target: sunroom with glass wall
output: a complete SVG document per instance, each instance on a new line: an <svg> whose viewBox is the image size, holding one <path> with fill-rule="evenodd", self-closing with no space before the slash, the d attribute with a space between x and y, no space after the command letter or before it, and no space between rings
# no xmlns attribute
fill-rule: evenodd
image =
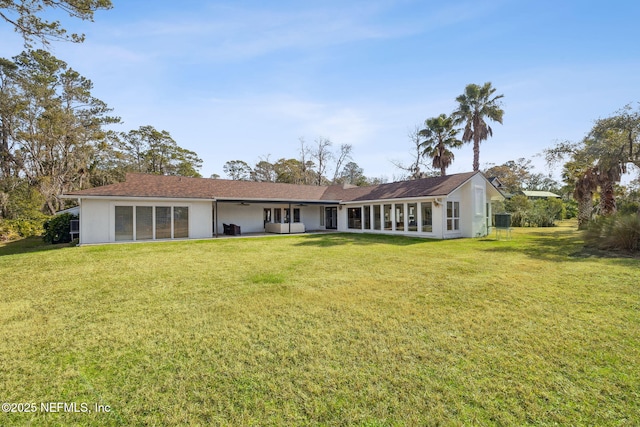
<svg viewBox="0 0 640 427"><path fill-rule="evenodd" d="M391 203L350 204L346 206L346 216L345 221L348 231L357 231L377 233L405 234L409 235L413 234L427 236L436 234L443 228L441 223L436 224L434 212L438 211L440 216L442 210L440 204L433 200L422 200L418 201L398 201Z"/></svg>

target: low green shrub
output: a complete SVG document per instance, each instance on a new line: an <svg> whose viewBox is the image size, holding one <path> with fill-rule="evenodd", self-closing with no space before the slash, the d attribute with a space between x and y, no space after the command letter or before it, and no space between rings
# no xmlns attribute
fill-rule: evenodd
<svg viewBox="0 0 640 427"><path fill-rule="evenodd" d="M624 214L640 214L640 202L629 200L621 200L618 204L618 212Z"/></svg>
<svg viewBox="0 0 640 427"><path fill-rule="evenodd" d="M47 243L53 244L62 243L67 243L71 242L70 225L70 221L78 218L77 216L68 213L64 213L53 217L44 224L44 230L43 240Z"/></svg>
<svg viewBox="0 0 640 427"><path fill-rule="evenodd" d="M564 219L566 212L563 202L558 199L549 199L529 200L526 196L520 195L516 195L505 202L505 211L512 214L512 226L517 227L551 227L555 226L555 221Z"/></svg>
<svg viewBox="0 0 640 427"><path fill-rule="evenodd" d="M10 220L0 220L0 241L7 241L16 240L16 239L42 235L44 231L44 219L12 219Z"/></svg>
<svg viewBox="0 0 640 427"><path fill-rule="evenodd" d="M576 201L572 199L571 199L567 201L563 201L564 210L563 214L564 218L562 219L569 219L576 218L578 213L578 205Z"/></svg>
<svg viewBox="0 0 640 427"><path fill-rule="evenodd" d="M640 251L640 215L634 214L618 214L610 216L597 218L596 220L592 221L585 233L585 240L587 245L607 250L612 249L617 250L636 251Z"/></svg>
<svg viewBox="0 0 640 427"><path fill-rule="evenodd" d="M13 227L8 224L6 220L2 220L0 223L0 241L11 241L16 240L20 238L20 236L17 231Z"/></svg>
<svg viewBox="0 0 640 427"><path fill-rule="evenodd" d="M532 225L539 227L551 227L555 226L555 221L563 219L564 207L562 201L558 199L553 199L541 199L533 201L532 206L529 212L529 220Z"/></svg>

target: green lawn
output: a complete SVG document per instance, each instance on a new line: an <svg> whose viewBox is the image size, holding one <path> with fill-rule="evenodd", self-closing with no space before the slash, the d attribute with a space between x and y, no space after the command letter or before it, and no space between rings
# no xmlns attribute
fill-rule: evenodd
<svg viewBox="0 0 640 427"><path fill-rule="evenodd" d="M568 225L549 229L516 229L512 241L497 241L491 238L437 241L385 236L337 234L52 248L31 240L0 246L0 402L37 404L35 413L0 413L0 425L481 425L640 425L640 259L583 252L579 234ZM43 412L44 402L86 404L93 412ZM95 412L94 405L109 405L110 412Z"/></svg>

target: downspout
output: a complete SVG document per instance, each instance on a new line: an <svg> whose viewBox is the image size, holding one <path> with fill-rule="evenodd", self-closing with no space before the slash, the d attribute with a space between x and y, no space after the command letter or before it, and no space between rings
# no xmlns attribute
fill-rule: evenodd
<svg viewBox="0 0 640 427"><path fill-rule="evenodd" d="M214 225L215 231L214 229L215 234L215 238L218 238L218 203L217 199L214 199Z"/></svg>
<svg viewBox="0 0 640 427"><path fill-rule="evenodd" d="M444 240L445 238L446 218L446 208L442 200L437 198L435 200L437 204L441 207L441 239Z"/></svg>
<svg viewBox="0 0 640 427"><path fill-rule="evenodd" d="M80 246L82 242L81 241L83 235L82 228L82 207L81 198L78 198L77 200L79 208L79 212L78 216L79 226L78 230L80 234L79 233L79 237L78 246Z"/></svg>

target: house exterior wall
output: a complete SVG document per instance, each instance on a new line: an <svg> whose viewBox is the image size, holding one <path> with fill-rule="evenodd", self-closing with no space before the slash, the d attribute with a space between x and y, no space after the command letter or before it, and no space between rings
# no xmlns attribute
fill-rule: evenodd
<svg viewBox="0 0 640 427"><path fill-rule="evenodd" d="M80 244L90 244L115 242L115 206L121 206L180 207L185 206L189 208L189 225L188 238L192 239L201 238L207 238L212 236L212 214L210 201L188 201L160 199L151 200L137 199L83 199L80 206Z"/></svg>
<svg viewBox="0 0 640 427"><path fill-rule="evenodd" d="M79 244L85 244L104 243L109 242L109 230L112 223L109 210L110 200L105 200L83 199L80 206L80 235Z"/></svg>
<svg viewBox="0 0 640 427"><path fill-rule="evenodd" d="M320 230L324 230L325 228L324 222L325 210L325 205L309 205L301 208L302 221L304 222L307 231Z"/></svg>
<svg viewBox="0 0 640 427"><path fill-rule="evenodd" d="M487 195L487 181L479 175L475 175L463 185L454 191L447 197L446 201L458 201L460 204L460 228L459 232L451 231L445 231L445 238L468 237L486 236L489 232L487 225L487 218L490 214L487 210L487 203L490 201Z"/></svg>
<svg viewBox="0 0 640 427"><path fill-rule="evenodd" d="M213 234L213 214L211 201L204 201L202 202L192 202L189 204L190 208L190 238L210 238Z"/></svg>

